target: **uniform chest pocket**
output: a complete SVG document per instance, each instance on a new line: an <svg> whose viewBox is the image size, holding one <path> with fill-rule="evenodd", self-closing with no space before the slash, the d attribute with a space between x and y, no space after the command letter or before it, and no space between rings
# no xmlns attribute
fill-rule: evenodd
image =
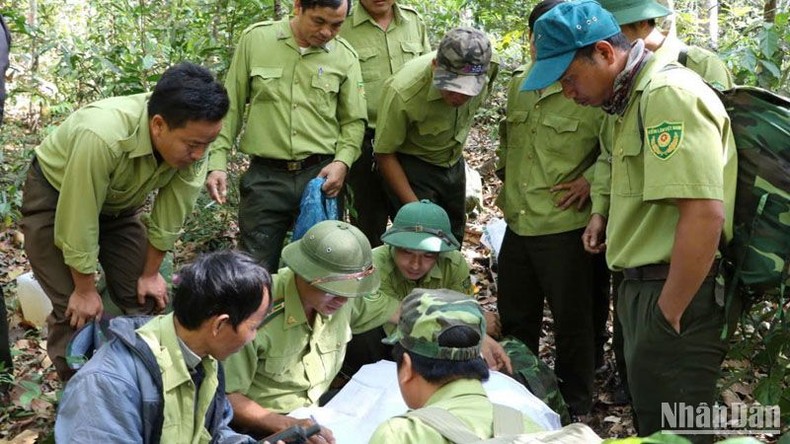
<svg viewBox="0 0 790 444"><path fill-rule="evenodd" d="M339 326L331 332L326 331L317 341L317 348L319 352L322 363L325 369L334 373L338 372L342 364L346 344L351 340L352 334L350 326L347 324Z"/></svg>
<svg viewBox="0 0 790 444"><path fill-rule="evenodd" d="M258 101L277 100L278 96L279 79L283 78L283 68L267 67L253 67L250 72L251 78L251 101Z"/></svg>
<svg viewBox="0 0 790 444"><path fill-rule="evenodd" d="M644 182L644 162L642 141L641 141L637 132L632 133L615 136L612 151L612 192L622 196L638 196L643 194Z"/></svg>
<svg viewBox="0 0 790 444"><path fill-rule="evenodd" d="M379 62L380 57L378 57L379 53L378 49L374 48L361 48L357 51L363 78L367 82L378 80L384 77L380 69L376 68L381 65Z"/></svg>
<svg viewBox="0 0 790 444"><path fill-rule="evenodd" d="M549 114L543 116L540 122L537 136L541 143L549 150L563 152L568 152L573 146L573 139L579 127L579 120L559 115Z"/></svg>
<svg viewBox="0 0 790 444"><path fill-rule="evenodd" d="M335 76L324 74L317 74L312 77L311 83L312 89L318 110L327 118L334 117L337 103L337 97L340 86L340 80Z"/></svg>
<svg viewBox="0 0 790 444"><path fill-rule="evenodd" d="M442 135L445 133L449 133L453 128L454 119L441 119L437 120L430 120L418 123L417 128L420 135L427 136L437 136ZM451 136L453 134L448 134L448 141Z"/></svg>
<svg viewBox="0 0 790 444"><path fill-rule="evenodd" d="M302 375L304 372L299 353L295 353L291 355L275 357L270 356L266 358L264 365L264 370L268 378L278 382L291 382L295 380L295 375Z"/></svg>

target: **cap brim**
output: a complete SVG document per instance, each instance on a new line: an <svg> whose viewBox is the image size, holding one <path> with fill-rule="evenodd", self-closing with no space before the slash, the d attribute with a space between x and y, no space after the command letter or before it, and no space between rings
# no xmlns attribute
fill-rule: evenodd
<svg viewBox="0 0 790 444"><path fill-rule="evenodd" d="M371 274L361 278L315 283L311 285L333 295L351 298L363 296L374 293L379 289L380 283L380 274L376 268ZM309 282L327 276L326 270L299 251L298 243L292 243L285 246L282 252L282 260L293 272Z"/></svg>
<svg viewBox="0 0 790 444"><path fill-rule="evenodd" d="M441 253L456 250L460 247L460 244L449 244L435 235L428 233L404 232L389 232L381 236L382 242L396 247L415 250ZM447 236L454 238L451 233L447 233Z"/></svg>
<svg viewBox="0 0 790 444"><path fill-rule="evenodd" d="M437 89L455 92L470 96L476 96L481 93L486 83L487 74L471 75L461 75L448 71L440 66L437 66L434 72L433 83Z"/></svg>
<svg viewBox="0 0 790 444"><path fill-rule="evenodd" d="M558 80L568 68L576 54L576 50L568 52L552 57L538 60L533 64L528 75L521 88L522 91L543 89L549 86Z"/></svg>
<svg viewBox="0 0 790 444"><path fill-rule="evenodd" d="M612 14L620 25L624 25L641 21L665 17L673 13L672 11L659 3L655 2L646 6L641 5L616 11L612 11Z"/></svg>

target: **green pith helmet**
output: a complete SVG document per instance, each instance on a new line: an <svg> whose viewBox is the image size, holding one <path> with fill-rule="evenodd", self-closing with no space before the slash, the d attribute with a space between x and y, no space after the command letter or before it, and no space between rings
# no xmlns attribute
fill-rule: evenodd
<svg viewBox="0 0 790 444"><path fill-rule="evenodd" d="M599 3L613 15L620 25L626 25L632 23L663 17L670 15L672 11L654 0L601 0Z"/></svg>
<svg viewBox="0 0 790 444"><path fill-rule="evenodd" d="M313 286L336 296L357 297L377 292L380 284L379 272L373 267L370 243L362 232L354 226L341 221L328 220L320 222L309 229L301 239L288 245L283 249L282 256L284 263L296 274Z"/></svg>
<svg viewBox="0 0 790 444"><path fill-rule="evenodd" d="M460 249L460 244L452 234L449 216L441 207L427 200L412 202L401 207L396 216L391 227L381 237L382 242L395 247L431 252L444 252Z"/></svg>

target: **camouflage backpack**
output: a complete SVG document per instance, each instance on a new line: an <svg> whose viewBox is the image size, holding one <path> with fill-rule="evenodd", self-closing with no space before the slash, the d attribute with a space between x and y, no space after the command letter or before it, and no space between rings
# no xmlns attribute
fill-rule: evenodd
<svg viewBox="0 0 790 444"><path fill-rule="evenodd" d="M719 96L729 114L737 149L738 167L734 221L734 238L724 251L725 258L734 265L733 287L751 302L764 298L777 298L784 302L790 284L790 100L759 88L742 86L719 92Z"/></svg>
<svg viewBox="0 0 790 444"><path fill-rule="evenodd" d="M732 277L727 296L728 303L735 295L741 296L747 305L763 299L773 299L783 305L790 287L790 99L778 95L757 87L738 86L722 91L709 84L721 100L731 120L731 126L736 145L738 166L732 241L721 248L725 262L731 269ZM639 131L644 135L640 109L639 118ZM680 68L675 64L669 64L665 69Z"/></svg>

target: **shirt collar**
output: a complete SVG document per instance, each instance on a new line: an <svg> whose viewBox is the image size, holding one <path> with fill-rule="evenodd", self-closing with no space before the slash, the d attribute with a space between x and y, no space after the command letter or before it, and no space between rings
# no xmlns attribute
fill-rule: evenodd
<svg viewBox="0 0 790 444"><path fill-rule="evenodd" d="M374 26L379 27L377 22L372 17L369 13L361 4L357 3L357 6L352 13L351 22L352 27L356 27L366 22L370 22ZM412 19L401 12L400 6L396 3L393 6L394 17L391 23L391 28L394 28L402 22L407 23Z"/></svg>
<svg viewBox="0 0 790 444"><path fill-rule="evenodd" d="M296 327L307 323L307 319L304 310L295 282L295 275L290 268L285 268L278 271L278 278L286 280L284 290L285 295L275 295L275 297L283 297L285 301L283 325L285 329Z"/></svg>
<svg viewBox="0 0 790 444"><path fill-rule="evenodd" d="M279 40L286 40L286 44L298 52L300 48L296 41L292 30L290 26L290 19L285 19L280 22L277 30L276 37ZM335 39L332 39L324 45L320 47L311 47L303 54L306 55L315 52L323 51L328 53L332 50L335 44Z"/></svg>
<svg viewBox="0 0 790 444"><path fill-rule="evenodd" d="M139 116L136 127L130 136L118 143L124 148L123 151L128 152L130 158L142 157L148 155L154 156L154 150L151 138L147 106L150 99L151 93L145 93L143 100L142 109Z"/></svg>

